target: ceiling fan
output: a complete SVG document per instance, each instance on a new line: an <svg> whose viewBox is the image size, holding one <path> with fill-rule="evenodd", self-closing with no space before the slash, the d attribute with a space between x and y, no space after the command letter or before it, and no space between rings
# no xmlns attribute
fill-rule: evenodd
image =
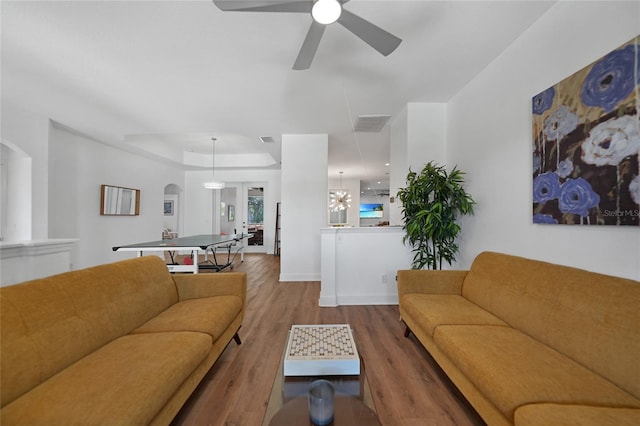
<svg viewBox="0 0 640 426"><path fill-rule="evenodd" d="M259 0L255 1L247 0L212 0L221 11L255 12L269 12L308 13L312 15L313 20L292 69L297 70L309 69L315 55L326 26L336 21L368 44L384 56L391 54L398 46L402 40L368 21L346 10L342 6L350 0Z"/></svg>

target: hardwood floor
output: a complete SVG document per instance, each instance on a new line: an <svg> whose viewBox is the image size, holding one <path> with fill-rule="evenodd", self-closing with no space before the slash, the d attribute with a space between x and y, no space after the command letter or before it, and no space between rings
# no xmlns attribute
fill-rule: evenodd
<svg viewBox="0 0 640 426"><path fill-rule="evenodd" d="M320 282L279 282L279 258L269 254L245 254L245 262L235 264L234 271L247 271L248 279L247 312L239 333L243 343L239 346L232 341L175 419L172 425L233 425L246 426L261 425L288 331L292 324L335 323L348 323L352 325L358 350L364 359L377 413L384 426L407 425L484 425L482 421L457 392L414 336L403 338L404 326L399 320L398 306L343 306L332 308L318 306Z"/></svg>

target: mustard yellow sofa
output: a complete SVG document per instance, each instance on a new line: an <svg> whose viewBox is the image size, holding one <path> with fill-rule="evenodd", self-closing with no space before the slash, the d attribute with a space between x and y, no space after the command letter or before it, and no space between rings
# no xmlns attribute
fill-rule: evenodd
<svg viewBox="0 0 640 426"><path fill-rule="evenodd" d="M401 270L397 274L400 314L407 327L405 335L413 333L488 425L594 425L640 425L640 282L498 253L485 252L478 255L468 271Z"/></svg>
<svg viewBox="0 0 640 426"><path fill-rule="evenodd" d="M171 275L163 261L155 256L145 256L44 278L0 289L0 389L1 401L0 422L2 426L23 425L168 425L228 344L233 339L240 345L238 334L246 307L246 275L242 273Z"/></svg>

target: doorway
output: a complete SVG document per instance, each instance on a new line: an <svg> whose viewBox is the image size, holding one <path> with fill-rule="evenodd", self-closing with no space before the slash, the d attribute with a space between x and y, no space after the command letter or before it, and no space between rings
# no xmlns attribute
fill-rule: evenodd
<svg viewBox="0 0 640 426"><path fill-rule="evenodd" d="M175 184L169 184L164 187L163 218L163 226L162 239L168 239L175 238L181 235L182 222L180 212L181 212L180 199L181 188Z"/></svg>
<svg viewBox="0 0 640 426"><path fill-rule="evenodd" d="M253 236L247 240L247 246L252 248L256 251L264 252L264 186L260 185L253 185L247 184L244 192L246 195L243 205L246 206L245 210L246 214L244 222L247 232Z"/></svg>
<svg viewBox="0 0 640 426"><path fill-rule="evenodd" d="M0 143L0 241L10 241L31 240L32 234L32 158L17 146L3 139ZM50 229L55 229L56 222L49 218Z"/></svg>
<svg viewBox="0 0 640 426"><path fill-rule="evenodd" d="M245 240L245 252L262 253L266 252L265 232L270 229L268 225L265 231L265 204L266 182L243 182L241 183L226 183L225 188L221 190L220 209L220 231L226 233L249 233L253 235L250 239Z"/></svg>

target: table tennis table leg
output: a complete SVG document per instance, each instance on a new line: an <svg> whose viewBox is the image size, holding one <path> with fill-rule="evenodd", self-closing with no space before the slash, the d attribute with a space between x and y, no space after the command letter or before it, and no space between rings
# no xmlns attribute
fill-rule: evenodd
<svg viewBox="0 0 640 426"><path fill-rule="evenodd" d="M227 245L223 247L227 250L227 262L224 264L220 264L217 259L216 252L216 247L211 248L215 266L216 271L219 272L227 268L229 268L233 269L231 258L231 250L232 244Z"/></svg>

